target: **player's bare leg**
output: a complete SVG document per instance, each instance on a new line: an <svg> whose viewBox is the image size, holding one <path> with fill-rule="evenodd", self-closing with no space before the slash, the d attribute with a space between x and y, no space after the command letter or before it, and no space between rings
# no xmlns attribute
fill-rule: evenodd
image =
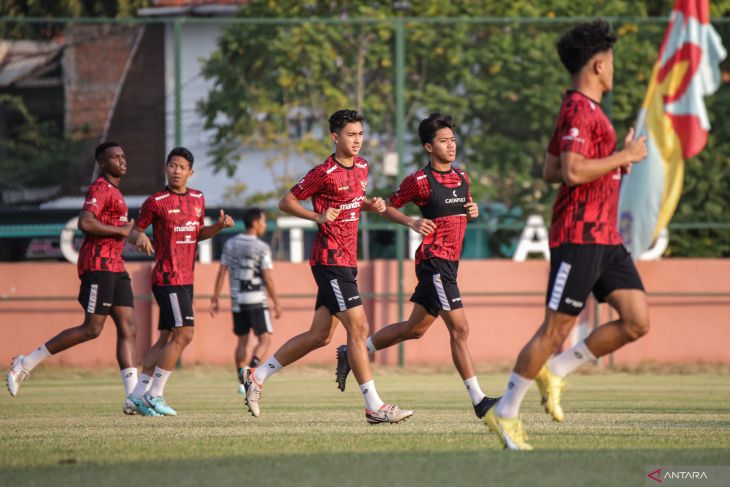
<svg viewBox="0 0 730 487"><path fill-rule="evenodd" d="M79 344L97 338L103 329L107 316L98 314L86 313L84 323L78 326L66 329L46 342L46 349L53 355Z"/></svg>
<svg viewBox="0 0 730 487"><path fill-rule="evenodd" d="M620 289L614 291L606 297L606 302L618 311L619 319L596 328L585 340L586 345L596 358L613 352L625 345L642 337L649 331L649 316L645 293L641 290L629 289Z"/></svg>
<svg viewBox="0 0 730 487"><path fill-rule="evenodd" d="M244 370L246 366L248 340L250 335L248 334L238 336L236 348L234 354L234 359L236 367L238 380L239 381L238 390L239 394L245 394L244 375Z"/></svg>
<svg viewBox="0 0 730 487"><path fill-rule="evenodd" d="M342 322L347 332L348 359L354 375L358 383L365 402L366 412L366 419L370 424L387 423L396 423L411 416L414 411L402 410L394 404L385 404L380 398L376 391L366 345L368 326L363 306L358 306L337 314L338 319Z"/></svg>
<svg viewBox="0 0 730 487"><path fill-rule="evenodd" d="M163 347L153 373L153 378L152 383L144 399L157 413L164 415L175 415L178 413L165 402L163 395L165 385L184 350L193 339L194 329L192 326L181 326L173 329L167 343Z"/></svg>
<svg viewBox="0 0 730 487"><path fill-rule="evenodd" d="M449 332L451 353L453 362L463 381L469 395L477 418L483 418L489 409L497 402L499 398L492 398L483 393L476 377L473 362L468 344L469 328L467 317L463 307L448 311L443 310L439 313L446 325Z"/></svg>
<svg viewBox="0 0 730 487"><path fill-rule="evenodd" d="M252 357L264 357L268 354L268 350L270 349L272 338L272 333L266 332L257 336L257 342L252 351Z"/></svg>
<svg viewBox="0 0 730 487"><path fill-rule="evenodd" d="M407 321L392 324L382 328L372 335L371 339L373 344L377 350L387 348L407 340L418 339L424 336L437 317L428 313L424 307L419 304L415 304Z"/></svg>
<svg viewBox="0 0 730 487"><path fill-rule="evenodd" d="M263 384L269 377L288 365L298 360L314 350L323 347L330 343L333 334L337 323L336 317L332 316L326 306L320 306L315 312L310 329L288 340L265 362L248 374L246 378L246 403L250 412L254 417L258 417L260 412L259 404Z"/></svg>
<svg viewBox="0 0 730 487"><path fill-rule="evenodd" d="M101 333L106 319L106 315L87 313L84 321L81 325L64 330L26 356L20 355L13 358L9 372L6 377L7 387L12 396L16 395L22 382L29 376L31 371L41 362L52 355L84 342L95 339Z"/></svg>
<svg viewBox="0 0 730 487"><path fill-rule="evenodd" d="M422 305L415 304L410 316L408 320L388 325L382 328L372 335L366 343L367 351L370 353L392 346L407 340L416 339L421 338L435 321L436 317L428 313ZM339 389L344 392L346 387L346 381L351 368L348 351L348 346L344 345L337 348L337 357L336 380Z"/></svg>
<svg viewBox="0 0 730 487"><path fill-rule="evenodd" d="M144 398L151 386L154 372L165 346L172 336L172 330L160 330L158 338L145 355L143 359L143 367L136 386L125 402L125 408L133 409L139 413L146 416L160 416L145 402Z"/></svg>
<svg viewBox="0 0 730 487"><path fill-rule="evenodd" d="M134 308L127 306L113 306L111 312L111 316L115 325L117 337L116 354L125 390L125 399L122 411L126 414L136 414L136 409L127 404L126 398L130 395L136 386L138 381L137 369L135 365L136 335L136 323L134 315Z"/></svg>

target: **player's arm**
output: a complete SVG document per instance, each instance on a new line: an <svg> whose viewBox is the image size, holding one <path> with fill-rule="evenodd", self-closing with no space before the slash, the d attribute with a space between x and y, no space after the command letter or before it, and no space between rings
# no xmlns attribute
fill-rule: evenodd
<svg viewBox="0 0 730 487"><path fill-rule="evenodd" d="M463 206L466 210L466 217L468 221L472 221L478 218L479 214L479 209L478 205L474 202L469 187L468 189L468 202ZM469 180L465 173L462 173L468 184L470 184Z"/></svg>
<svg viewBox="0 0 730 487"><path fill-rule="evenodd" d="M219 309L219 298L223 283L228 270L227 266L221 263L219 267L215 282L213 295L210 300L210 316L215 317Z"/></svg>
<svg viewBox="0 0 730 487"><path fill-rule="evenodd" d="M569 186L583 184L593 181L621 167L627 173L630 169L630 165L644 159L647 155L646 136L634 139L634 131L632 127L624 141L624 148L607 157L599 159L588 159L582 155L575 152L561 152L560 162L563 181Z"/></svg>
<svg viewBox="0 0 730 487"><path fill-rule="evenodd" d="M400 210L388 203L385 211L380 214L387 220L410 228L416 232L426 236L430 234L437 228L434 222L428 219L422 218L413 218L409 217L400 211Z"/></svg>
<svg viewBox="0 0 730 487"><path fill-rule="evenodd" d="M123 226L118 226L108 225L100 222L92 212L87 210L82 210L78 219L77 228L87 234L110 237L128 237L134 226L134 219L131 220Z"/></svg>
<svg viewBox="0 0 730 487"><path fill-rule="evenodd" d="M364 211L382 213L386 210L386 204L382 197L375 197L371 199L365 199L362 205L361 209Z"/></svg>
<svg viewBox="0 0 730 487"><path fill-rule="evenodd" d="M281 309L279 300L274 286L273 273L272 269L262 269L261 274L262 279L266 288L268 294L271 299L273 306L274 316L277 320L281 315Z"/></svg>
<svg viewBox="0 0 730 487"><path fill-rule="evenodd" d="M279 201L279 209L284 212L297 217L315 222L320 224L324 224L335 220L341 211L339 208L329 208L324 212L319 214L304 207L296 196L290 191Z"/></svg>
<svg viewBox="0 0 730 487"><path fill-rule="evenodd" d="M197 240L202 241L211 238L216 235L225 228L233 227L235 223L234 220L221 209L220 212L218 221L215 224L202 227L199 232Z"/></svg>
<svg viewBox="0 0 730 487"><path fill-rule="evenodd" d="M560 157L554 155L547 151L546 153L543 165L543 179L549 183L562 183L563 181L561 166L561 161Z"/></svg>

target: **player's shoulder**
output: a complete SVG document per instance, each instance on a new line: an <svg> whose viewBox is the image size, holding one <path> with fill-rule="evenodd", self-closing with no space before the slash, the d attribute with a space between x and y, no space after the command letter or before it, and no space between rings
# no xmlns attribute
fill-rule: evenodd
<svg viewBox="0 0 730 487"><path fill-rule="evenodd" d="M369 169L369 164L367 160L359 156L355 156L354 160L354 164L356 168L363 169Z"/></svg>
<svg viewBox="0 0 730 487"><path fill-rule="evenodd" d="M198 190L191 188L187 188L187 196L190 198L203 200L204 196L202 192Z"/></svg>
<svg viewBox="0 0 730 487"><path fill-rule="evenodd" d="M421 168L405 177L404 179L404 183L407 182L412 183L410 182L416 183L420 181L423 181L427 179L427 175L424 169L422 168Z"/></svg>
<svg viewBox="0 0 730 487"><path fill-rule="evenodd" d="M564 115L571 116L585 116L590 117L596 115L600 112L600 106L598 103L577 91L569 91L565 95L561 109L561 111Z"/></svg>
<svg viewBox="0 0 730 487"><path fill-rule="evenodd" d="M255 240L257 248L262 252L270 252L270 248L269 244L260 238L256 236Z"/></svg>
<svg viewBox="0 0 730 487"><path fill-rule="evenodd" d="M99 177L89 186L88 193L98 195L111 192L111 193L115 193L120 192L118 188L103 177Z"/></svg>
<svg viewBox="0 0 730 487"><path fill-rule="evenodd" d="M165 188L152 194L147 198L146 202L156 202L161 201L168 198L172 195L172 193L169 189Z"/></svg>

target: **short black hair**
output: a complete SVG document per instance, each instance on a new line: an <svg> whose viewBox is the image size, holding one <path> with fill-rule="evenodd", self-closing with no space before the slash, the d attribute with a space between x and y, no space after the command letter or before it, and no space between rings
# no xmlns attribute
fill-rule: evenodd
<svg viewBox="0 0 730 487"><path fill-rule="evenodd" d="M245 210L243 214L243 221L246 229L251 229L255 221L257 221L264 215L264 211L260 208L256 207L252 207Z"/></svg>
<svg viewBox="0 0 730 487"><path fill-rule="evenodd" d="M573 75L579 72L595 54L610 50L618 39L606 20L599 19L591 22L578 24L569 31L562 35L557 44L557 51L564 66Z"/></svg>
<svg viewBox="0 0 730 487"><path fill-rule="evenodd" d="M117 147L122 147L117 143L112 141L108 141L100 144L96 146L94 154L95 160L98 161L101 155L103 155L108 148Z"/></svg>
<svg viewBox="0 0 730 487"><path fill-rule="evenodd" d="M193 167L194 159L193 155L190 150L184 147L176 147L171 150L166 159L166 164L169 163L173 156L178 156L186 159L189 163L191 169Z"/></svg>
<svg viewBox="0 0 730 487"><path fill-rule="evenodd" d="M437 112L431 114L419 124L418 133L422 144L432 143L438 130L445 128L449 128L453 131L455 127L454 124L453 119L450 115Z"/></svg>
<svg viewBox="0 0 730 487"><path fill-rule="evenodd" d="M338 133L348 124L358 122L363 123L365 119L363 115L354 110L346 109L335 111L328 120L329 123L330 133Z"/></svg>

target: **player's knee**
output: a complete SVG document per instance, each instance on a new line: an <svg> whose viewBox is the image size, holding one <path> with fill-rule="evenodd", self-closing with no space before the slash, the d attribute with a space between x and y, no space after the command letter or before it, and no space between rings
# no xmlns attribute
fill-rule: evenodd
<svg viewBox="0 0 730 487"><path fill-rule="evenodd" d="M136 322L133 318L128 320L124 321L118 329L118 336L121 338L132 338L136 336Z"/></svg>
<svg viewBox="0 0 730 487"><path fill-rule="evenodd" d="M622 327L627 338L632 341L636 340L642 337L648 333L650 327L648 317L643 317L641 318L635 318L624 321Z"/></svg>
<svg viewBox="0 0 730 487"><path fill-rule="evenodd" d="M406 337L404 338L416 340L419 339L425 335L427 329L420 327L416 327L409 329Z"/></svg>
<svg viewBox="0 0 730 487"><path fill-rule="evenodd" d="M331 336L324 334L316 334L311 337L311 343L314 348L320 348L328 345L331 341Z"/></svg>
<svg viewBox="0 0 730 487"><path fill-rule="evenodd" d="M193 338L194 332L194 328L190 327L183 327L178 329L177 329L174 335L174 340L178 343L184 347L190 344Z"/></svg>
<svg viewBox="0 0 730 487"><path fill-rule="evenodd" d="M570 327L561 326L549 325L543 327L543 336L547 346L551 349L556 349L562 345L567 338L570 332Z"/></svg>
<svg viewBox="0 0 730 487"><path fill-rule="evenodd" d="M454 326L450 331L452 341L459 342L464 342L468 340L469 333L469 329L467 323L462 325Z"/></svg>
<svg viewBox="0 0 730 487"><path fill-rule="evenodd" d="M86 325L83 330L85 340L93 340L99 336L103 328L103 324L91 322Z"/></svg>

